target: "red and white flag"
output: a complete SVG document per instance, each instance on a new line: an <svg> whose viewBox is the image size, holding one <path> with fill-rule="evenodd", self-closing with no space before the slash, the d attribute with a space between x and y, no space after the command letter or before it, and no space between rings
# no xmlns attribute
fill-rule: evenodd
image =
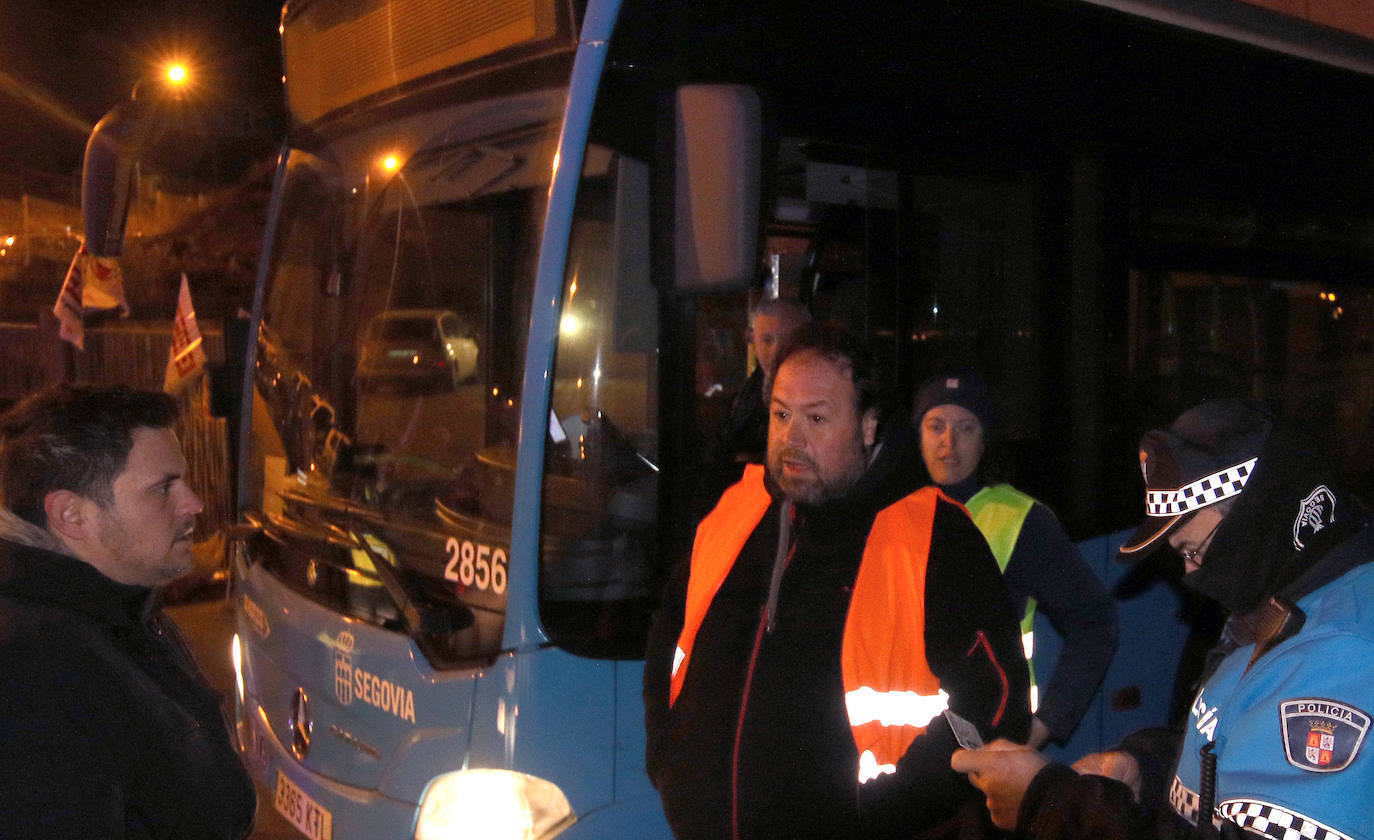
<svg viewBox="0 0 1374 840"><path fill-rule="evenodd" d="M82 297L82 306L84 311L119 308L121 317L127 318L131 310L126 297L121 269L114 257L99 257L86 254L86 259Z"/></svg>
<svg viewBox="0 0 1374 840"><path fill-rule="evenodd" d="M183 271L173 327L173 338L164 380L164 392L173 393L194 379L204 368L207 361L190 294L187 276Z"/></svg>
<svg viewBox="0 0 1374 840"><path fill-rule="evenodd" d="M130 311L124 289L121 270L114 258L91 256L83 244L75 255L64 280L53 311L59 322L59 336L84 351L84 335L83 314L90 311L119 308L121 317L128 317Z"/></svg>
<svg viewBox="0 0 1374 840"><path fill-rule="evenodd" d="M74 257L64 280L53 312L59 322L59 337L84 351L84 330L82 318L82 277L83 273L81 265L85 249L83 245Z"/></svg>

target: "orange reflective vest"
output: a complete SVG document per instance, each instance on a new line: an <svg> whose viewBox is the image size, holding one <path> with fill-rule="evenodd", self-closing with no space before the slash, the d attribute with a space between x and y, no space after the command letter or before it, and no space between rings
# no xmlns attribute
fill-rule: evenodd
<svg viewBox="0 0 1374 840"><path fill-rule="evenodd" d="M866 540L845 623L841 653L842 677L851 729L860 757L860 782L894 770L896 764L930 721L948 707L948 697L925 657L925 576L936 505L942 494L934 487L925 487L878 512ZM674 703L684 683L698 629L743 546L772 503L763 481L763 466L750 465L741 481L727 490L713 511L697 527L684 608L684 624L677 643L670 684L669 703Z"/></svg>

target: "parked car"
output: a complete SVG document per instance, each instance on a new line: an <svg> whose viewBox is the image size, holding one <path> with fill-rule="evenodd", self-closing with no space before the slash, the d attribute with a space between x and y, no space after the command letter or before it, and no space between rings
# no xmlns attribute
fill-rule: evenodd
<svg viewBox="0 0 1374 840"><path fill-rule="evenodd" d="M479 351L474 331L454 311L438 309L400 309L382 312L368 323L361 345L357 375L359 387L370 388L391 384L449 390L473 378L476 373Z"/></svg>

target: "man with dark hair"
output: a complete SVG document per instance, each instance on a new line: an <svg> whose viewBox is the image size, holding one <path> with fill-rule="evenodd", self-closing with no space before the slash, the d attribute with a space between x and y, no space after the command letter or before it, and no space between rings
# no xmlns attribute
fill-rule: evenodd
<svg viewBox="0 0 1374 840"><path fill-rule="evenodd" d="M1201 404L1181 415L1169 429L1147 432L1138 450L1146 491L1146 520L1119 550L1124 560L1138 559L1168 544L1184 558L1184 584L1219 602L1230 614L1219 645L1210 656L1181 733L1137 732L1115 750L1087 757L1070 769L1004 741L953 755L952 764L984 791L995 823L1039 840L1196 837L1348 840L1374 838L1374 763L1367 744L1374 701L1368 666L1374 657L1374 529L1365 506L1335 480L1335 471L1301 429L1287 426L1256 405L1228 399Z"/></svg>
<svg viewBox="0 0 1374 840"><path fill-rule="evenodd" d="M157 607L154 588L190 571L192 531L203 504L186 482L186 465L173 429L176 405L164 394L62 385L22 400L0 419L0 661L0 824L6 837L242 838L251 830L256 806L254 790L231 744L218 696L206 685L175 628Z"/></svg>
<svg viewBox="0 0 1374 840"><path fill-rule="evenodd" d="M977 795L947 764L957 741L943 712L954 712L987 734L1024 739L1029 726L1028 681L1016 624L995 563L967 513L933 488L920 489L908 466L914 444L909 428L884 435L883 392L872 353L845 333L813 325L799 329L779 359L771 390L767 466L751 466L699 525L692 553L670 580L649 641L644 677L649 771L679 838L866 837L943 836L958 830L959 809Z"/></svg>

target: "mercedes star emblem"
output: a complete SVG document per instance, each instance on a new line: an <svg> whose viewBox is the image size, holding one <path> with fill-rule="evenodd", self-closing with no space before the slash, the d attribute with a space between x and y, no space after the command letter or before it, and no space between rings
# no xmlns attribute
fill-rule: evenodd
<svg viewBox="0 0 1374 840"><path fill-rule="evenodd" d="M298 760L303 760L309 751L313 725L310 714L307 696L303 688L298 688L293 695L288 723L292 737L291 742L292 752Z"/></svg>

